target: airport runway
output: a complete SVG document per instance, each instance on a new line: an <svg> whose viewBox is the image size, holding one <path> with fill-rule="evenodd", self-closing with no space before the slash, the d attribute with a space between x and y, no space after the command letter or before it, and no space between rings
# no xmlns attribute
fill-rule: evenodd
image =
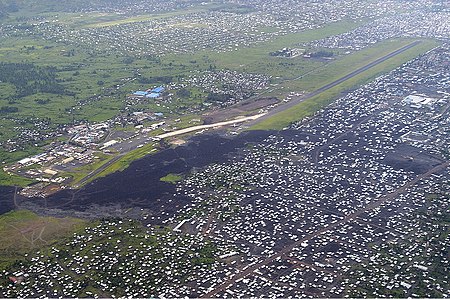
<svg viewBox="0 0 450 299"><path fill-rule="evenodd" d="M293 100L287 103L278 106L266 113L242 118L235 120L228 121L207 125L200 125L162 134L156 137L155 139L163 139L201 130L220 127L228 125L242 123L248 121L248 125L251 126L256 124L296 105L336 86L375 66L412 48L421 43L421 41L414 41L407 45L384 56L379 58L372 62L330 83L323 86L315 91ZM80 181L77 187L83 185L86 181L95 176L122 157L127 151L122 152L122 153L106 163L99 168L90 173ZM129 150L135 149L134 143L131 149L130 147Z"/></svg>
<svg viewBox="0 0 450 299"><path fill-rule="evenodd" d="M302 102L320 94L368 70L387 60L400 54L416 46L423 41L415 41L411 43L382 57L381 57L370 63L328 84L327 84L312 92L296 99L294 99L284 104L278 106L271 110L265 115L250 123L249 124L250 126L254 125L271 117L278 113L279 113L293 107Z"/></svg>

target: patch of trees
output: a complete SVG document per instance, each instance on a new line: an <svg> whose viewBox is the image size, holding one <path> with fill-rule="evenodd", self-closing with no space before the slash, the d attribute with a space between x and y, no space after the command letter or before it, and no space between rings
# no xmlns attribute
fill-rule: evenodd
<svg viewBox="0 0 450 299"><path fill-rule="evenodd" d="M172 76L159 76L157 77L141 77L138 79L139 83L144 84L152 84L159 83L168 84L172 82L173 78Z"/></svg>
<svg viewBox="0 0 450 299"><path fill-rule="evenodd" d="M17 107L9 106L2 106L4 107L0 107L0 114L3 114L14 113L18 112L18 108Z"/></svg>
<svg viewBox="0 0 450 299"><path fill-rule="evenodd" d="M331 51L328 51L322 50L320 51L314 52L309 55L313 58L332 57L335 54Z"/></svg>
<svg viewBox="0 0 450 299"><path fill-rule="evenodd" d="M158 63L158 64L162 62L161 61L160 57L154 55L148 54L149 55L144 56L148 61Z"/></svg>
<svg viewBox="0 0 450 299"><path fill-rule="evenodd" d="M176 92L177 96L181 97L182 98L189 98L191 96L191 92L187 89L183 88L181 89Z"/></svg>
<svg viewBox="0 0 450 299"><path fill-rule="evenodd" d="M38 93L48 93L62 95L70 95L58 81L56 77L56 68L52 67L38 67L32 64L22 63L0 63L0 82L10 83L16 87L16 97L20 98Z"/></svg>
<svg viewBox="0 0 450 299"><path fill-rule="evenodd" d="M134 62L134 58L132 57L126 57L121 61L126 64L130 64Z"/></svg>
<svg viewBox="0 0 450 299"><path fill-rule="evenodd" d="M215 262L215 256L217 251L217 247L213 244L209 242L206 244L196 252L198 253L197 257L192 260L192 261L194 265L211 264Z"/></svg>
<svg viewBox="0 0 450 299"><path fill-rule="evenodd" d="M229 101L231 98L231 96L227 94L220 94L211 92L211 93L208 94L206 101L209 102L216 102L223 103Z"/></svg>

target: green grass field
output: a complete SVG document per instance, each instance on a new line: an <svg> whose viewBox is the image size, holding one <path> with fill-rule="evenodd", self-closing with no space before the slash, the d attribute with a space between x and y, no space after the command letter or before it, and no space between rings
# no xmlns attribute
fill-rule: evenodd
<svg viewBox="0 0 450 299"><path fill-rule="evenodd" d="M284 88L288 91L302 90L309 91L315 90L342 77L356 69L362 67L375 60L411 43L412 39L394 39L381 42L373 46L345 56L332 62L324 67L316 70L310 73L306 76L297 80L290 80L283 84ZM426 40L423 45L419 45L408 51L409 55L400 55L392 59L392 63L386 65L390 66L395 65L397 66L406 61L415 57L438 44ZM386 73L392 69L390 68L386 68Z"/></svg>
<svg viewBox="0 0 450 299"><path fill-rule="evenodd" d="M166 182L170 183L175 184L183 179L183 176L171 173L167 175L161 178L160 177L160 181Z"/></svg>
<svg viewBox="0 0 450 299"><path fill-rule="evenodd" d="M79 183L81 179L82 179L88 175L88 174L97 169L109 161L114 157L100 153L96 154L97 159L95 159L95 162L76 168L69 172L62 173L61 176L68 176L72 177L71 185L75 185Z"/></svg>
<svg viewBox="0 0 450 299"><path fill-rule="evenodd" d="M34 182L35 181L24 177L23 177L16 175L11 175L0 169L0 185L3 186L15 186L24 187Z"/></svg>
<svg viewBox="0 0 450 299"><path fill-rule="evenodd" d="M80 219L68 218L41 217L32 212L25 210L17 210L4 214L0 216L0 270L9 266L29 252L40 248L47 247L56 242L62 237L84 228L87 222Z"/></svg>

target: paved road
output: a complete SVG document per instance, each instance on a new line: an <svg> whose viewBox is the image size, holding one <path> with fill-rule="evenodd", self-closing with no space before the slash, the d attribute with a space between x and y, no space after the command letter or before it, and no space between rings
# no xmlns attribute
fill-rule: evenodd
<svg viewBox="0 0 450 299"><path fill-rule="evenodd" d="M280 257L283 257L295 248L299 246L304 242L312 239L325 233L335 229L339 226L359 217L364 213L376 209L386 202L394 199L400 194L404 193L409 188L413 186L423 179L429 177L434 173L442 171L450 165L450 161L439 165L433 168L426 173L419 175L414 179L391 193L390 193L379 199L374 201L365 207L353 213L346 216L341 220L334 223L326 227L324 227L292 244L285 247L276 253L268 257L262 261L231 277L203 296L202 298L211 298L220 292L224 291L238 280L252 274L255 271L263 266L271 263Z"/></svg>
<svg viewBox="0 0 450 299"><path fill-rule="evenodd" d="M288 109L304 101L320 94L360 74L367 70L376 66L381 63L406 51L416 46L423 41L414 41L407 45L384 56L379 58L372 62L342 77L341 78L323 86L316 90L306 95L293 100L285 104L280 105L273 109L268 112L265 116L261 117L249 124L250 126L258 123L273 116L278 113Z"/></svg>

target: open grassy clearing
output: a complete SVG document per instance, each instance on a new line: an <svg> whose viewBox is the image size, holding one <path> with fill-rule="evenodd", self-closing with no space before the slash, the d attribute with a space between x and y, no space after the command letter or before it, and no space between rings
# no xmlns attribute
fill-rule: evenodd
<svg viewBox="0 0 450 299"><path fill-rule="evenodd" d="M4 100L3 101L8 99L8 95L16 92L16 90L15 86L9 83L0 83L0 90L2 91L0 94L0 101Z"/></svg>
<svg viewBox="0 0 450 299"><path fill-rule="evenodd" d="M169 174L161 178L160 177L160 181L166 182L170 183L175 184L183 179L183 176L177 174L169 173Z"/></svg>
<svg viewBox="0 0 450 299"><path fill-rule="evenodd" d="M0 139L4 140L8 139L13 138L15 137L17 132L12 128L15 126L15 122L9 119L8 119L1 117L0 118L0 128L1 126L2 130L0 130ZM0 99L0 106L2 102ZM0 159L0 161L4 161L5 160ZM1 148L0 151L1 153ZM0 157L1 158L1 154Z"/></svg>
<svg viewBox="0 0 450 299"><path fill-rule="evenodd" d="M0 169L0 185L5 186L15 186L24 187L29 185L35 181L27 178L15 175L11 175L3 171L3 169Z"/></svg>
<svg viewBox="0 0 450 299"><path fill-rule="evenodd" d="M91 104L87 106L81 107L83 108L75 112L78 114L94 122L98 122L105 121L112 118L119 113L122 107L122 103L121 99L118 99L114 97L110 97L97 101L96 101Z"/></svg>
<svg viewBox="0 0 450 299"><path fill-rule="evenodd" d="M67 218L41 217L30 211L24 210L16 210L0 216L0 269L3 269L12 264L18 259L21 258L32 250L36 250L43 247L47 247L56 242L62 237L84 228L87 222L80 219L65 217Z"/></svg>
<svg viewBox="0 0 450 299"><path fill-rule="evenodd" d="M72 121L72 116L65 111L74 105L79 101L104 92L104 88L120 83L120 79L133 76L133 69L127 67L119 58L99 57L93 57L80 50L58 45L48 45L44 47L42 42L30 39L26 40L7 39L0 42L0 45L10 45L9 49L0 46L0 56L4 62L19 63L24 61L39 66L52 66L57 68L57 77L66 90L74 95L68 95L46 94L40 93L15 100L12 105L20 110L11 116L27 117L32 116L43 118L49 118L55 123L67 123ZM12 85L2 84L2 95L0 99L0 105L6 105L15 94L15 89ZM89 119L92 115L94 121L101 118L92 109L87 109L86 115L80 114L74 116L79 119ZM42 105L35 102L40 99L49 100L47 104ZM67 57L65 53L74 50L74 56ZM117 113L117 101L112 106Z"/></svg>
<svg viewBox="0 0 450 299"><path fill-rule="evenodd" d="M437 42L429 40L425 40L420 44L367 70L360 74L293 107L279 113L270 118L264 120L251 128L253 130L262 130L275 129L279 130L294 122L309 116L320 110L347 91L368 82L378 76L394 69L404 63L437 46ZM386 43L380 44L380 49L374 47L358 54L359 62L357 59L352 65L350 57L336 65L332 67L336 70L347 70L338 77L333 77L333 72L330 72L330 77L322 76L322 81L319 87L331 82L379 58L409 43L404 40L392 43L392 48L386 47ZM369 56L371 60L365 60ZM308 78L307 84L311 82ZM326 74L325 70L320 71Z"/></svg>

